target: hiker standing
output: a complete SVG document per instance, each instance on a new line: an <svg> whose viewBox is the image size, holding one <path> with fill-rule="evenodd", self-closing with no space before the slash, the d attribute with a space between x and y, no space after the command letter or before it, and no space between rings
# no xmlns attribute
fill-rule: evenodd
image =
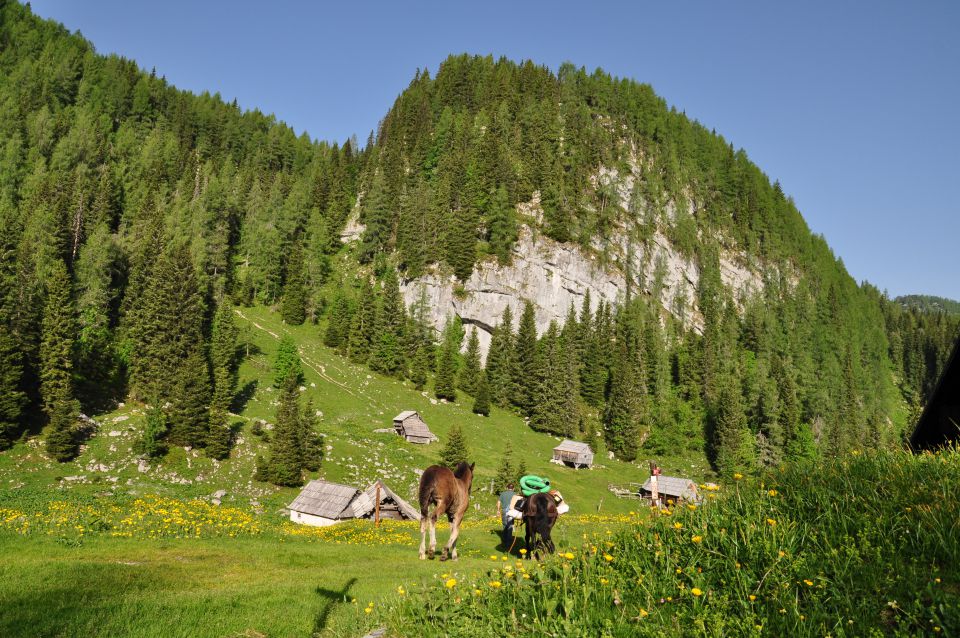
<svg viewBox="0 0 960 638"><path fill-rule="evenodd" d="M497 504L497 513L501 518L503 529L501 533L502 545L509 546L512 540L514 520L508 515L508 511L512 508L515 497L514 486L514 482L510 482L500 494Z"/></svg>

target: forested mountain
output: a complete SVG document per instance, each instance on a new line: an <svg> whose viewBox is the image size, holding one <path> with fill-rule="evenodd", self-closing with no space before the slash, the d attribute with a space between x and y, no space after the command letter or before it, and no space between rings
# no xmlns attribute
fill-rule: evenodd
<svg viewBox="0 0 960 638"><path fill-rule="evenodd" d="M942 312L953 315L960 315L960 302L947 298L929 295L904 295L894 299L895 302L906 308L915 308L922 311L933 312Z"/></svg>
<svg viewBox="0 0 960 638"><path fill-rule="evenodd" d="M315 142L258 111L244 112L216 96L188 94L121 57L97 55L88 42L11 1L0 4L0 382L0 447L43 426L49 452L70 459L80 441L76 415L127 397L152 405L154 439L203 447L218 458L230 454L226 418L236 386L237 350L230 304L275 304L288 323L316 322L328 346L382 374L408 379L420 389L432 380L436 396L452 400L460 393L522 413L536 430L600 439L623 459L678 448L704 451L721 472L741 471L791 458L896 443L902 434L890 419L901 397L921 402L958 326L955 318L922 319L851 279L822 238L811 234L792 201L747 158L718 135L666 105L648 86L565 65L556 73L534 64L467 56L448 57L435 74L419 71L364 146ZM456 320L446 321L438 343L425 294L406 308L401 290L429 273L465 282L477 271L510 266L526 232L570 248L626 282L617 299L592 298L588 288L564 319L537 331L537 308L519 299L490 330L485 362L476 335ZM678 255L697 277L665 306L658 264L633 261L655 243ZM732 262L753 274L759 287L731 286L725 271Z"/></svg>

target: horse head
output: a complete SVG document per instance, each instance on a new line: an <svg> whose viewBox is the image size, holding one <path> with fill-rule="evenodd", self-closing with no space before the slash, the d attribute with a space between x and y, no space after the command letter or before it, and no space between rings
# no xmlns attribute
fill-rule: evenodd
<svg viewBox="0 0 960 638"><path fill-rule="evenodd" d="M472 492L472 485L473 471L476 463L467 464L465 461L461 461L457 466L454 475L459 480L466 485L466 490L468 494Z"/></svg>

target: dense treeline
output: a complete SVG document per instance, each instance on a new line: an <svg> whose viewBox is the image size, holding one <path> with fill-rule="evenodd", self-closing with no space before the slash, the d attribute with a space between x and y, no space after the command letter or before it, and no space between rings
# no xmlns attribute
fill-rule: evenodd
<svg viewBox="0 0 960 638"><path fill-rule="evenodd" d="M316 143L257 111L244 113L216 96L186 94L121 57L97 55L89 43L52 22L39 20L17 2L1 2L0 7L0 277L0 383L0 447L8 446L25 429L49 423L48 448L57 459L70 458L77 450L76 418L81 410L95 410L128 394L156 407L143 449L156 454L162 441L204 447L217 459L229 454L230 426L226 419L236 386L236 331L228 303L283 302L284 318L298 324L319 311L313 293L330 274L329 255L339 247L337 236L356 198L356 183L364 158L354 140L342 146Z"/></svg>
<svg viewBox="0 0 960 638"><path fill-rule="evenodd" d="M215 96L184 93L121 57L97 55L90 44L16 3L0 1L0 447L45 426L48 451L66 460L79 450L78 415L129 396L150 406L140 452L161 455L167 443L204 447L214 459L230 455L230 409L237 386L237 330L230 305L271 304L289 324L319 321L325 345L381 374L405 379L447 401L471 394L475 413L487 414L492 404L518 411L539 431L598 440L625 459L682 449L703 450L724 473L858 446L891 444L901 435L889 419L899 398L894 381L914 406L929 392L958 327L955 319L901 308L867 285L857 287L821 237L812 236L792 202L740 150L668 106L645 85L563 65L556 74L534 64L465 56L450 57L434 76L420 71L361 150L354 139L341 145L312 141L257 111L245 112ZM538 335L533 305L503 316L483 361L476 330L452 320L438 340L423 296L406 308L399 285L433 267L466 280L481 259L508 262L522 223L561 242L576 242L614 268L620 238L643 244L659 232L699 266L699 284L668 313L659 304L658 283L637 282L617 305L585 303ZM296 344L282 343L276 381L283 398L270 455L259 464L259 477L291 485L319 461L311 408L298 405ZM720 255L736 253L765 278L761 294L736 299L720 280ZM338 238L355 206L364 228L358 244L343 249ZM626 204L602 171L636 176ZM539 196L540 208L516 207Z"/></svg>
<svg viewBox="0 0 960 638"><path fill-rule="evenodd" d="M910 309L915 309L930 312L943 312L953 315L960 315L960 302L951 299L929 295L906 295L895 298L894 301L905 308Z"/></svg>

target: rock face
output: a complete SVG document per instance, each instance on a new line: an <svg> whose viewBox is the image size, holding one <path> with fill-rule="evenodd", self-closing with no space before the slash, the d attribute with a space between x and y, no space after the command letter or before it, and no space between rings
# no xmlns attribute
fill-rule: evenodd
<svg viewBox="0 0 960 638"><path fill-rule="evenodd" d="M588 252L573 244L561 244L539 234L537 228L542 218L539 193L535 193L531 201L517 204L517 218L528 223L521 224L508 266L492 260L477 264L469 280L462 283L437 271L401 283L401 291L408 307L425 299L429 319L440 332L450 317L459 316L468 332L477 331L483 356L488 350L492 332L509 304L517 322L526 299L534 305L538 333L542 334L553 320L562 324L572 304L579 315L585 294L589 291L594 311L600 300L618 305L627 296L628 272L633 294L655 295L663 308L691 329L702 332L703 320L695 298L701 274L697 262L681 254L664 234L657 229L646 243L631 240L629 232L622 227L604 247L597 243ZM763 279L744 254L726 252L720 254L720 274L722 282L738 300L748 298L763 289ZM595 186L607 186L624 211L630 210L634 187L645 160L633 149L627 162L629 170L601 167L592 179ZM356 239L362 232L355 210L341 238L344 242ZM667 224L677 217L674 204L667 203L664 210ZM691 202L688 212L696 216L697 211Z"/></svg>
<svg viewBox="0 0 960 638"><path fill-rule="evenodd" d="M401 289L408 307L425 297L433 325L441 330L450 316L459 316L468 331L477 330L482 352L486 354L493 330L499 322L506 306L510 305L516 322L527 299L534 304L538 333L544 332L552 321L563 322L572 303L578 313L588 290L594 311L600 299L610 303L621 303L627 294L627 277L621 264L630 264L635 294L658 294L661 305L685 324L697 331L702 331L702 317L695 301L700 272L696 263L680 255L663 235L655 234L648 247L631 246L625 236L615 248L618 254L609 266L600 265L596 257L586 255L575 245L558 243L548 238L535 236L535 231L524 225L513 248L511 264L502 267L495 260L479 264L467 281L459 285L455 278L431 273L401 284ZM735 297L750 296L763 288L759 275L737 263L733 255L723 255L719 264L724 285L732 289Z"/></svg>

